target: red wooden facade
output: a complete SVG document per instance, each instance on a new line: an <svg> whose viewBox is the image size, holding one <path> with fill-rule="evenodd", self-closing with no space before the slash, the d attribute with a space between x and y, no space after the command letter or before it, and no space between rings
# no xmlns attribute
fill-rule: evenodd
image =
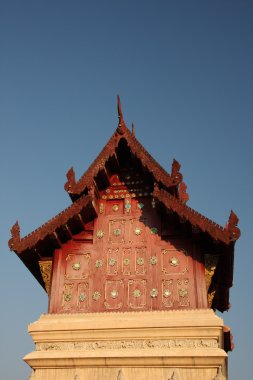
<svg viewBox="0 0 253 380"><path fill-rule="evenodd" d="M90 312L138 310L151 310L197 308L207 308L207 292L205 280L205 269L197 243L183 230L173 216L168 213L162 214L152 195L152 189L148 183L136 173L127 172L123 175L113 175L110 179L110 185L100 193L98 206L99 212L93 223L89 223L90 234L77 234L72 240L55 251L49 311L53 313L66 312Z"/></svg>
<svg viewBox="0 0 253 380"><path fill-rule="evenodd" d="M68 171L65 187L71 198L72 205L26 237L21 238L18 222L12 227L9 245L41 284L49 292L49 313L126 311L183 309L211 307L223 311L229 309L229 289L232 285L234 244L241 234L237 226L238 219L232 211L227 224L223 228L186 205L189 198L180 171L180 164L174 160L170 174L165 171L150 155L125 125L119 100L118 105L119 122L116 130L100 154L80 179L76 181L73 168Z"/></svg>

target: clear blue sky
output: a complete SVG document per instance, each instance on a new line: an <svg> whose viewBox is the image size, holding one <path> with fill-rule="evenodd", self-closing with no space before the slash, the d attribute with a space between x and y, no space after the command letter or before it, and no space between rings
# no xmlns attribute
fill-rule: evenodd
<svg viewBox="0 0 253 380"><path fill-rule="evenodd" d="M252 376L252 259L252 189L253 53L253 2L244 0L127 1L43 0L1 0L0 5L0 163L1 167L0 210L0 247L1 315L0 378L4 380L18 380L27 378L30 368L20 359L34 348L26 330L28 324L47 311L47 296L19 259L8 248L9 230L17 218L20 222L22 236L32 231L69 205L70 201L63 188L66 172L73 164L78 178L84 172L112 134L117 125L116 94L120 93L126 124L136 123L136 136L155 158L168 170L174 157L180 162L190 197L189 205L218 223L224 225L232 207L239 216L242 235L236 246L234 284L231 294L232 309L223 315L226 324L230 326L234 335L235 349L230 356L230 380L250 380Z"/></svg>

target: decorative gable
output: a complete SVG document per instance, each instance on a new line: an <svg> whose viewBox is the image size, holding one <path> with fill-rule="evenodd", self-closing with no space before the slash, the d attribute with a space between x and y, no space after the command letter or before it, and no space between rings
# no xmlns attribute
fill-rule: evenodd
<svg viewBox="0 0 253 380"><path fill-rule="evenodd" d="M179 170L181 165L174 159L170 175L157 163L137 140L134 131L130 132L124 122L119 97L118 108L119 121L117 129L100 154L80 179L76 181L73 167L67 174L67 182L65 186L73 202L71 206L26 237L21 238L18 223L13 226L9 245L16 253L40 283L50 294L49 312L92 312L184 309L213 307L223 311L229 308L229 289L232 285L234 243L240 236L237 217L232 211L227 225L223 228L187 206L188 195Z"/></svg>

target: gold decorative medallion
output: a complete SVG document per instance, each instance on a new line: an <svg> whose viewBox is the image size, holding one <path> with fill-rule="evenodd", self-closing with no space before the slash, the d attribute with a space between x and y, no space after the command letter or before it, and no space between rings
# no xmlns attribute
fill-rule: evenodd
<svg viewBox="0 0 253 380"><path fill-rule="evenodd" d="M124 265L129 265L130 263L130 259L126 258L123 260Z"/></svg>
<svg viewBox="0 0 253 380"><path fill-rule="evenodd" d="M179 265L179 259L175 257L171 257L173 258L170 258L170 265L175 267Z"/></svg>
<svg viewBox="0 0 253 380"><path fill-rule="evenodd" d="M139 227L136 227L134 230L135 235L139 236L140 234L141 236L142 231L143 230Z"/></svg>
<svg viewBox="0 0 253 380"><path fill-rule="evenodd" d="M85 293L80 293L79 297L79 301L82 302L84 302L87 297Z"/></svg>
<svg viewBox="0 0 253 380"><path fill-rule="evenodd" d="M110 266L114 266L116 264L117 260L114 258L110 258L108 262Z"/></svg>
<svg viewBox="0 0 253 380"><path fill-rule="evenodd" d="M65 293L64 295L64 299L67 303L68 302L70 301L72 297L70 293Z"/></svg>
<svg viewBox="0 0 253 380"><path fill-rule="evenodd" d="M137 298L141 296L141 291L139 289L135 289L133 293L134 297Z"/></svg>
<svg viewBox="0 0 253 380"><path fill-rule="evenodd" d="M117 228L113 231L113 232L115 236L120 236L121 234L121 229Z"/></svg>
<svg viewBox="0 0 253 380"><path fill-rule="evenodd" d="M103 237L105 234L105 232L101 230L98 230L96 234L99 239L103 238Z"/></svg>
<svg viewBox="0 0 253 380"><path fill-rule="evenodd" d="M151 288L150 295L152 298L156 298L158 295L158 290L155 288L153 288L152 290Z"/></svg>
<svg viewBox="0 0 253 380"><path fill-rule="evenodd" d="M179 289L179 296L182 297L186 297L188 294L188 290L184 288L180 288L182 289Z"/></svg>
<svg viewBox="0 0 253 380"><path fill-rule="evenodd" d="M116 298L118 297L118 291L116 290L112 290L110 294L111 298L115 299Z"/></svg>
<svg viewBox="0 0 253 380"><path fill-rule="evenodd" d="M156 256L152 256L150 259L150 263L153 265L157 264L158 260Z"/></svg>
<svg viewBox="0 0 253 380"><path fill-rule="evenodd" d="M74 263L72 266L73 269L76 270L80 270L81 266L82 265L78 262L79 263Z"/></svg>
<svg viewBox="0 0 253 380"><path fill-rule="evenodd" d="M166 289L167 290L164 290L163 295L165 298L169 298L167 297L171 296L171 294L172 294L170 290Z"/></svg>
<svg viewBox="0 0 253 380"><path fill-rule="evenodd" d="M144 258L140 257L136 260L136 261L138 265L143 265L144 263Z"/></svg>
<svg viewBox="0 0 253 380"><path fill-rule="evenodd" d="M96 268L98 268L102 267L102 260L96 260L95 265Z"/></svg>
<svg viewBox="0 0 253 380"><path fill-rule="evenodd" d="M99 291L95 291L93 294L92 298L94 298L92 299L96 301L99 300L101 297L101 295Z"/></svg>
<svg viewBox="0 0 253 380"><path fill-rule="evenodd" d="M115 203L112 207L112 210L115 212L117 212L119 209L118 205L116 204Z"/></svg>

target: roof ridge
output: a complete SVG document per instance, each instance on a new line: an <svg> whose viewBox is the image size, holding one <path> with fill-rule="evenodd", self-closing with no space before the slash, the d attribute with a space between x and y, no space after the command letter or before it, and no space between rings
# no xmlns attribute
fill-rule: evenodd
<svg viewBox="0 0 253 380"><path fill-rule="evenodd" d="M22 250L21 247L26 246L27 248L30 246L29 242L34 240L35 235L38 237L37 241L43 239L47 235L55 231L59 226L55 226L60 219L65 216L66 221L59 223L62 224L66 224L69 219L74 216L74 215L79 208L85 207L88 203L93 201L92 195L83 195L77 200L58 214L47 221L30 233L21 238L20 235L20 228L17 220L11 229L11 237L8 243L11 250L20 251ZM48 230L51 227L52 232L48 232Z"/></svg>
<svg viewBox="0 0 253 380"><path fill-rule="evenodd" d="M179 170L181 166L177 160L173 159L171 173L170 175L151 155L130 130L125 125L122 133L118 133L116 130L96 158L80 178L76 181L74 170L72 166L66 174L67 178L64 188L71 195L79 195L87 188L89 189L92 185L94 177L98 174L99 170L103 168L105 164L115 151L121 139L125 138L133 154L141 160L142 164L150 170L154 176L157 182L162 182L167 187L176 186L182 182L183 177Z"/></svg>
<svg viewBox="0 0 253 380"><path fill-rule="evenodd" d="M183 202L162 189L160 189L156 186L152 195L157 198L167 207L178 213L180 217L181 216L187 219L191 224L196 225L204 232L208 232L215 240L220 240L227 244L238 239L240 236L240 229L236 226L239 220L235 213L232 210L227 224L223 227L210 219L206 217Z"/></svg>

